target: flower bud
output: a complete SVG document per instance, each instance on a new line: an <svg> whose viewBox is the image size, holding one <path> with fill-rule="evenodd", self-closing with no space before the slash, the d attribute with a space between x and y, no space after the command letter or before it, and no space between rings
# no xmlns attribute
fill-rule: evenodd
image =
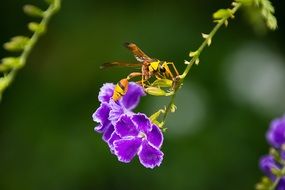
<svg viewBox="0 0 285 190"><path fill-rule="evenodd" d="M30 22L28 25L29 30L33 31L31 32L36 32L43 33L45 31L45 27L44 26L39 24L40 23Z"/></svg>
<svg viewBox="0 0 285 190"><path fill-rule="evenodd" d="M27 15L35 17L43 17L44 13L41 9L33 5L25 5L23 8L24 11Z"/></svg>
<svg viewBox="0 0 285 190"><path fill-rule="evenodd" d="M16 36L12 38L11 39L8 43L7 41L4 45L4 48L9 51L22 51L25 47L28 42L29 42L29 38L24 36Z"/></svg>
<svg viewBox="0 0 285 190"><path fill-rule="evenodd" d="M166 92L160 88L154 87L149 87L145 89L146 93L147 93L154 96L165 96L166 94Z"/></svg>
<svg viewBox="0 0 285 190"><path fill-rule="evenodd" d="M21 66L20 61L20 59L16 57L7 57L2 59L2 63L1 65L7 69L14 68L19 68Z"/></svg>
<svg viewBox="0 0 285 190"><path fill-rule="evenodd" d="M158 79L154 81L151 86L162 87L168 87L168 88L172 87L173 81L168 79Z"/></svg>

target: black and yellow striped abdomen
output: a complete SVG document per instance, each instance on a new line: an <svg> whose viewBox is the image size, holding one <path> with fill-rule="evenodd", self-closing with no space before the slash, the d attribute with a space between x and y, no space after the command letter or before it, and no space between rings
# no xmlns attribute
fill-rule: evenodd
<svg viewBox="0 0 285 190"><path fill-rule="evenodd" d="M121 97L125 95L128 89L128 80L126 79L121 79L117 84L115 87L112 98L114 101L118 101Z"/></svg>

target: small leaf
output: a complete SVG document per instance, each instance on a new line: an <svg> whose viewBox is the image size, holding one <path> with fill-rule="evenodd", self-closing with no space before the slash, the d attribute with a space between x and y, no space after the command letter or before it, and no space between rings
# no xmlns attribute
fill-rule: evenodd
<svg viewBox="0 0 285 190"><path fill-rule="evenodd" d="M198 55L198 52L196 51L194 52L190 52L189 55L190 57L194 57Z"/></svg>
<svg viewBox="0 0 285 190"><path fill-rule="evenodd" d="M157 121L157 118L161 115L159 114L165 113L165 109L160 109L160 110L156 112L149 117L152 122L153 122Z"/></svg>
<svg viewBox="0 0 285 190"><path fill-rule="evenodd" d="M9 51L22 51L25 47L29 41L29 38L24 36L18 36L11 38L12 39L8 42L7 42L4 44L4 48Z"/></svg>
<svg viewBox="0 0 285 190"><path fill-rule="evenodd" d="M210 46L212 41L212 38L208 38L207 41L207 45Z"/></svg>
<svg viewBox="0 0 285 190"><path fill-rule="evenodd" d="M29 30L31 30L33 32L43 33L45 31L45 27L42 25L38 23L32 22L31 21L28 25Z"/></svg>
<svg viewBox="0 0 285 190"><path fill-rule="evenodd" d="M171 104L170 110L173 114L177 109L177 106L175 104Z"/></svg>
<svg viewBox="0 0 285 190"><path fill-rule="evenodd" d="M198 65L200 61L198 57L196 60L195 58L195 64Z"/></svg>
<svg viewBox="0 0 285 190"><path fill-rule="evenodd" d="M214 19L217 20L231 17L232 15L232 13L230 9L220 9L214 13L213 16Z"/></svg>
<svg viewBox="0 0 285 190"><path fill-rule="evenodd" d="M189 61L185 60L184 59L184 64L189 65L191 63Z"/></svg>
<svg viewBox="0 0 285 190"><path fill-rule="evenodd" d="M23 8L24 11L27 15L35 17L42 17L44 16L44 12L39 8L33 5L25 5Z"/></svg>
<svg viewBox="0 0 285 190"><path fill-rule="evenodd" d="M226 21L224 23L227 28L228 25L228 20L224 20Z"/></svg>
<svg viewBox="0 0 285 190"><path fill-rule="evenodd" d="M202 33L202 37L205 39L207 39L209 36L209 34Z"/></svg>

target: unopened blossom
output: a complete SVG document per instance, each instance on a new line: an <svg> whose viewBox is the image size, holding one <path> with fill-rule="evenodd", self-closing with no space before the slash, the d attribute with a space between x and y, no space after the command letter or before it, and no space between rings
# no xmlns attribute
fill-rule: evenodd
<svg viewBox="0 0 285 190"><path fill-rule="evenodd" d="M280 149L285 142L285 116L276 119L271 122L270 127L266 135L266 137L269 143L270 144L275 148Z"/></svg>
<svg viewBox="0 0 285 190"><path fill-rule="evenodd" d="M264 173L264 174L272 180L275 180L276 177L275 176L272 172L272 170L279 170L281 169L281 165L277 163L272 155L265 155L267 156L263 156L260 160L259 166L260 168Z"/></svg>

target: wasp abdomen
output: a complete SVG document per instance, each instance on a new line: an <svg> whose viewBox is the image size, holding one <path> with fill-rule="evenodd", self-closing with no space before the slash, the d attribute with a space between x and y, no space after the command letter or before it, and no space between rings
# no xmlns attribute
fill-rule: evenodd
<svg viewBox="0 0 285 190"><path fill-rule="evenodd" d="M128 80L126 79L121 79L117 84L115 87L112 98L114 101L118 101L121 97L125 95L128 89Z"/></svg>

